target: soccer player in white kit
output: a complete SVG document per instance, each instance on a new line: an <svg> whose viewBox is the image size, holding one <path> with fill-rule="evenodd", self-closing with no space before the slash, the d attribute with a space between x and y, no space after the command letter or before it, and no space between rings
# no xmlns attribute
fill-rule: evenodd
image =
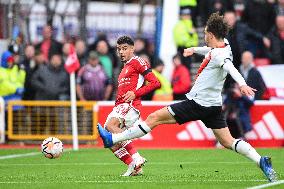
<svg viewBox="0 0 284 189"><path fill-rule="evenodd" d="M244 79L234 66L232 62L232 53L229 43L224 39L229 29L227 24L222 17L217 13L213 13L208 20L205 29L205 41L207 45L206 47L197 47L189 48L184 50L184 56L190 56L196 53L203 55L205 55L205 57L199 68L194 85L189 93L186 94L187 100L182 101L163 108L150 114L145 121L139 121L134 124L134 126L120 133L112 134L105 130L98 124L99 132L104 142L105 147L109 147L116 143L130 139L141 137L150 132L157 126L163 124L172 124L176 123L181 124L188 122L188 121L201 120L207 127L212 129L216 138L225 148L230 149L248 158L257 164L261 169L269 181L273 182L277 180L276 172L273 170L270 157L265 156L261 157L250 144L240 139L236 139L232 137L225 120L222 110L222 98L221 93L225 79L228 73L232 76L235 81L239 84L241 93L247 96L253 96L255 90L247 85Z"/></svg>

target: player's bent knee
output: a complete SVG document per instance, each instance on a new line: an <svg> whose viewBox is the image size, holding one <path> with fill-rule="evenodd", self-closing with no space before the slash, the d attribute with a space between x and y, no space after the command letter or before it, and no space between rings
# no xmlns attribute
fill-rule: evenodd
<svg viewBox="0 0 284 189"><path fill-rule="evenodd" d="M165 109L161 109L152 113L147 117L146 121L145 121L148 126L152 129L158 125L168 123L175 123L175 121L172 117L167 114L169 114L167 110Z"/></svg>
<svg viewBox="0 0 284 189"><path fill-rule="evenodd" d="M158 112L154 112L150 114L145 121L148 126L152 129L153 128L157 125L159 124L160 117Z"/></svg>
<svg viewBox="0 0 284 189"><path fill-rule="evenodd" d="M106 130L108 130L110 132L115 133L120 131L118 131L120 123L118 119L114 118L115 119L111 119L111 120L107 122L106 126Z"/></svg>

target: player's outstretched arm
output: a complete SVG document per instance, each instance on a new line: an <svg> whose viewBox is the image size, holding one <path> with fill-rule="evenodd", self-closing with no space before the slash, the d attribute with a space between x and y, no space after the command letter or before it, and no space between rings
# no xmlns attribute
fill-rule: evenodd
<svg viewBox="0 0 284 189"><path fill-rule="evenodd" d="M228 60L227 62L226 60L222 66L223 69L232 76L233 79L239 84L241 93L249 97L254 96L254 91L256 91L256 89L252 88L246 84L246 83L243 77L242 76L234 66L232 62Z"/></svg>
<svg viewBox="0 0 284 189"><path fill-rule="evenodd" d="M184 48L183 56L186 57L191 56L195 53L194 48L186 48L185 50Z"/></svg>
<svg viewBox="0 0 284 189"><path fill-rule="evenodd" d="M209 47L205 46L203 47L193 47L185 49L184 50L183 56L187 57L190 56L191 56L195 53L203 55L205 55L212 49Z"/></svg>

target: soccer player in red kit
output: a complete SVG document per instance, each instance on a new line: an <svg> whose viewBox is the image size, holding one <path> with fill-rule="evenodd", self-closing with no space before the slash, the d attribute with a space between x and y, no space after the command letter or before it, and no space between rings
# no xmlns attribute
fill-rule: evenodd
<svg viewBox="0 0 284 189"><path fill-rule="evenodd" d="M161 86L158 80L152 72L149 63L139 57L134 55L134 42L129 36L123 36L117 39L117 52L124 66L119 75L118 80L118 86L117 95L115 103L115 106L112 111L108 116L106 121L104 125L105 129L112 133L119 133L121 128L128 128L132 126L136 121L140 119L141 100L141 96L142 96ZM145 163L146 159L141 156L134 147L131 140L129 140L117 144L111 147L111 151L115 154L115 156L128 165L128 170L121 176L134 176L142 174L142 167ZM147 85L143 85L145 80L147 81Z"/></svg>

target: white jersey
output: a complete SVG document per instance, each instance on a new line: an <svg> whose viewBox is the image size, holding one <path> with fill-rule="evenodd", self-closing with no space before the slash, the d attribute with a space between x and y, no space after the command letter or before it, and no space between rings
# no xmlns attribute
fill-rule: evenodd
<svg viewBox="0 0 284 189"><path fill-rule="evenodd" d="M186 98L194 100L197 103L203 106L209 107L210 106L222 106L222 99L221 92L228 72L223 69L223 65L227 62L232 63L233 59L230 45L228 43L225 39L225 47L219 48L200 47L194 48L195 52L201 54L205 55L205 60L209 61L205 68L201 72L197 78L190 92L186 94Z"/></svg>

